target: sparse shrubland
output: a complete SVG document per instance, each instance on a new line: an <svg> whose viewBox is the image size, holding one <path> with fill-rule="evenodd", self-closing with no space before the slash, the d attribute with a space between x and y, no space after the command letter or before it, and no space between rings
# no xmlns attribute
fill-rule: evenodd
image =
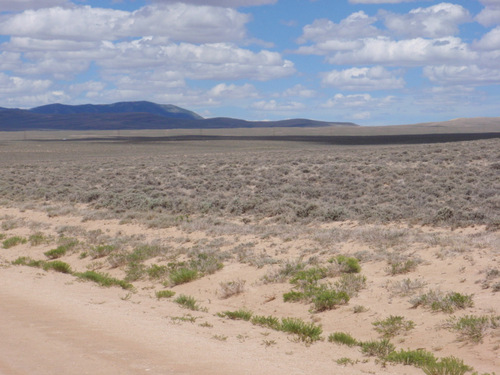
<svg viewBox="0 0 500 375"><path fill-rule="evenodd" d="M57 160L57 143L51 143L52 151L48 157L44 155L44 163L24 158L22 153L5 154L0 163L0 198L15 202L30 201L45 201L86 204L95 209L108 209L121 219L126 212L148 213L143 220L152 222L156 214L170 217L163 226L182 225L189 218L200 214L233 217L249 215L285 223L310 221L329 222L341 220L356 220L364 222L384 222L405 220L416 223L443 225L460 225L483 224L498 228L500 221L496 204L500 188L498 184L498 141L493 139L458 143L394 146L339 147L307 144L318 151L301 153L289 152L285 146L277 150L236 153L229 159L225 154L204 149L201 153L191 150L187 152L182 143L172 145L167 148L149 143L149 155L145 158L143 145L130 143L130 155L113 159L115 148L97 150L105 157L96 169L92 160L94 152L78 153L76 148L73 157L61 164Z"/></svg>
<svg viewBox="0 0 500 375"><path fill-rule="evenodd" d="M42 211L59 224L46 227L8 214L2 218L0 266L25 265L23 273L58 278L89 280L103 286L116 286L127 290L124 301L134 294L131 308L149 299L152 311L181 310L208 312L204 306L217 313L203 315L205 323L192 326L212 328L209 337L230 343L249 341L270 351L301 343L330 346L333 357L328 359L334 373L336 364L355 366L411 365L428 374L458 375L473 371L465 363L478 363L478 358L491 362L489 350L498 351L496 340L500 323L492 302L500 290L498 178L498 140L450 144L347 147L298 143L285 145L258 143L259 150L239 142L230 152L205 141L184 149L182 144L131 144L126 154L111 140L109 150L96 148L97 155L70 156L61 166L48 152L43 163L4 153L9 162L0 159L0 203L26 210ZM169 324L195 323L198 318L188 315L170 318ZM420 348L422 334L428 335L433 347ZM446 345L446 351L464 358L434 356ZM484 357L465 351L470 344L477 347ZM454 291L440 292L444 285ZM452 337L445 344L440 336ZM123 293L118 288L105 293Z"/></svg>

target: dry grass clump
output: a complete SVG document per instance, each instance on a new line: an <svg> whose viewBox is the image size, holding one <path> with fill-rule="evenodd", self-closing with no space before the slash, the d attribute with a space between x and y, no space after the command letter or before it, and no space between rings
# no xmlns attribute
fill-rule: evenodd
<svg viewBox="0 0 500 375"><path fill-rule="evenodd" d="M460 340L475 343L480 343L488 331L496 331L500 330L500 316L486 315L479 316L473 315L466 315L460 318L452 317L445 322L445 327L458 333Z"/></svg>
<svg viewBox="0 0 500 375"><path fill-rule="evenodd" d="M411 299L411 302L414 308L421 306L427 307L434 311L440 311L450 313L454 312L455 310L468 308L473 306L472 295L466 295L456 292L449 292L445 293L439 290L429 290L429 291Z"/></svg>
<svg viewBox="0 0 500 375"><path fill-rule="evenodd" d="M232 296L240 294L244 292L244 287L246 282L247 281L238 279L233 281L221 282L219 287L218 294L221 299L226 299Z"/></svg>
<svg viewBox="0 0 500 375"><path fill-rule="evenodd" d="M416 293L427 285L425 281L421 279L417 279L413 280L408 278L402 280L389 282L388 281L387 288L391 293L393 295L402 297L414 295Z"/></svg>

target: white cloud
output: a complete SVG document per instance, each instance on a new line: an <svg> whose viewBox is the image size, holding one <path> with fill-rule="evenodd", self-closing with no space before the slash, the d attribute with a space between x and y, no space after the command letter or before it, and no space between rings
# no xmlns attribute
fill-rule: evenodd
<svg viewBox="0 0 500 375"><path fill-rule="evenodd" d="M277 0L211 0L209 4L213 6L232 7L234 8L239 7L256 6L269 4L273 4L277 2ZM208 2L205 0L182 0L183 3L195 4L200 5L204 5ZM153 0L153 2L158 3L178 3L180 0Z"/></svg>
<svg viewBox="0 0 500 375"><path fill-rule="evenodd" d="M72 4L66 0L0 0L0 12L7 11L21 11L29 9L37 9L58 6L69 6Z"/></svg>
<svg viewBox="0 0 500 375"><path fill-rule="evenodd" d="M481 50L500 50L500 26L499 26L490 31L484 35L483 35L481 39L473 44L474 47Z"/></svg>
<svg viewBox="0 0 500 375"><path fill-rule="evenodd" d="M254 86L250 84L239 85L222 83L215 86L206 93L211 97L216 98L234 99L247 98L258 97L257 92Z"/></svg>
<svg viewBox="0 0 500 375"><path fill-rule="evenodd" d="M462 61L467 61L475 58L476 54L470 50L467 44L462 42L460 38L452 37L448 37L436 39L415 38L406 40L396 41L383 37L373 38L363 40L363 47L357 50L346 52L339 52L328 59L329 62L337 64L380 64L410 66L415 66L432 63L431 64L447 62Z"/></svg>
<svg viewBox="0 0 500 375"><path fill-rule="evenodd" d="M217 43L197 45L185 43L178 44L158 45L149 42L149 37L139 41L127 42L104 46L102 54L108 56L97 62L109 71L132 71L140 67L147 67L161 70L165 69L174 70L192 79L218 79L222 80L248 78L263 81L294 74L295 70L293 63L288 60L284 60L279 53L263 50L257 53L226 43Z"/></svg>
<svg viewBox="0 0 500 375"><path fill-rule="evenodd" d="M0 72L0 94L8 94L28 92L32 92L36 93L46 91L52 84L52 82L48 80L32 80L14 76L9 76L5 74Z"/></svg>
<svg viewBox="0 0 500 375"><path fill-rule="evenodd" d="M89 50L98 47L98 42L65 40L57 39L47 40L49 39L39 39L28 37L17 37L15 36L10 38L10 41L4 44L3 48L13 51L21 52L54 51L74 51Z"/></svg>
<svg viewBox="0 0 500 375"><path fill-rule="evenodd" d="M63 100L69 97L62 92L57 90L52 90L53 82L45 79L31 79L15 76L10 76L0 72L0 101L4 106L11 107L21 107L25 108L34 105L39 105L39 103L49 103Z"/></svg>
<svg viewBox="0 0 500 375"><path fill-rule="evenodd" d="M478 67L477 65L472 65L452 66L443 65L439 66L430 66L424 68L424 75L431 81L444 85L491 85L500 83L500 69L491 69Z"/></svg>
<svg viewBox="0 0 500 375"><path fill-rule="evenodd" d="M274 100L267 101L262 101L256 102L252 104L252 108L261 111L284 112L301 110L305 108L304 104L297 102L287 102L281 103Z"/></svg>
<svg viewBox="0 0 500 375"><path fill-rule="evenodd" d="M339 93L322 105L325 108L343 108L347 107L352 108L365 108L381 107L389 105L394 102L395 98L394 96L388 96L380 98L373 97L369 94L362 94L344 95Z"/></svg>
<svg viewBox="0 0 500 375"><path fill-rule="evenodd" d="M381 12L380 15L384 18L386 27L400 36L415 37L424 37L435 38L459 34L459 30L458 26L463 23L467 22L471 19L468 11L460 5L448 3L441 3L436 5L425 8L417 8L412 10L407 14L397 14L389 12Z"/></svg>
<svg viewBox="0 0 500 375"><path fill-rule="evenodd" d="M315 90L309 89L304 86L300 84L298 84L286 90L282 93L282 96L287 97L295 97L310 98L314 97L318 94Z"/></svg>
<svg viewBox="0 0 500 375"><path fill-rule="evenodd" d="M169 5L157 6L147 6L133 12L99 8L93 8L88 6L69 8L58 7L35 10L30 10L14 15L5 15L0 18L0 34L13 36L30 37L38 39L53 39L83 41L113 40L130 37L140 37L146 35L163 36L173 40L196 43L240 40L246 36L245 24L249 21L249 16L230 9L208 6L195 6L179 3Z"/></svg>
<svg viewBox="0 0 500 375"><path fill-rule="evenodd" d="M1 53L0 54L0 71L11 71L18 67L18 66L22 64L21 58L21 54L16 52L13 52L5 51Z"/></svg>
<svg viewBox="0 0 500 375"><path fill-rule="evenodd" d="M305 43L309 41L320 43L328 42L333 40L338 41L352 41L352 39L366 37L373 37L381 34L381 31L372 25L378 20L374 17L370 17L362 11L360 11L350 15L337 24L327 19L320 19L316 20L310 25L305 26L303 29L303 35L298 39L298 43Z"/></svg>
<svg viewBox="0 0 500 375"><path fill-rule="evenodd" d="M367 111L363 111L363 112L354 113L352 116L353 119L356 120L365 120L370 118L371 116L371 112Z"/></svg>
<svg viewBox="0 0 500 375"><path fill-rule="evenodd" d="M356 4L395 4L409 2L421 1L419 0L349 0L349 3Z"/></svg>
<svg viewBox="0 0 500 375"><path fill-rule="evenodd" d="M500 24L500 0L479 0L486 7L476 16L476 20L480 23L485 26L492 26Z"/></svg>
<svg viewBox="0 0 500 375"><path fill-rule="evenodd" d="M404 79L395 75L394 73L380 66L374 66L376 67L353 68L342 70L334 70L323 74L322 83L327 86L336 87L346 90L362 91L379 90L396 89L403 88L405 84Z"/></svg>

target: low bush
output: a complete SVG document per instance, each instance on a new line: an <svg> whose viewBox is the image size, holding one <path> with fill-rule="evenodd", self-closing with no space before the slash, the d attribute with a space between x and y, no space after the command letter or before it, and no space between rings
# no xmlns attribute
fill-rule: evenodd
<svg viewBox="0 0 500 375"><path fill-rule="evenodd" d="M218 293L219 297L222 299L226 299L232 296L240 294L244 292L245 280L241 280L239 279L234 281L222 282L219 284L220 286Z"/></svg>
<svg viewBox="0 0 500 375"><path fill-rule="evenodd" d="M366 287L366 277L362 275L358 274L353 274L349 273L347 274L343 274L340 279L335 282L335 288L338 292L342 292L346 293L349 297L353 297L357 296L359 292Z"/></svg>
<svg viewBox="0 0 500 375"><path fill-rule="evenodd" d="M473 370L471 367L464 364L463 362L464 361L452 356L448 357L442 358L438 361L424 364L421 368L426 375L463 375L468 372Z"/></svg>
<svg viewBox="0 0 500 375"><path fill-rule="evenodd" d="M448 320L446 326L450 329L458 332L460 341L470 341L474 343L479 343L483 341L484 336L489 329L493 329L500 328L500 316L490 316L482 315L484 316L467 315L460 318L453 317Z"/></svg>
<svg viewBox="0 0 500 375"><path fill-rule="evenodd" d="M93 271L87 271L82 273L77 273L74 275L83 280L87 280L95 282L100 285L105 287L118 286L124 289L132 289L133 285L123 280L117 279L110 276L106 274Z"/></svg>
<svg viewBox="0 0 500 375"><path fill-rule="evenodd" d="M166 277L169 273L169 268L166 266L162 265L152 264L145 270L150 279L154 280L157 279L162 279Z"/></svg>
<svg viewBox="0 0 500 375"><path fill-rule="evenodd" d="M390 362L397 363L405 365L411 365L417 367L421 367L434 364L437 360L433 354L423 349L411 350L405 350L401 349L399 352L394 351L388 354L384 359Z"/></svg>
<svg viewBox="0 0 500 375"><path fill-rule="evenodd" d="M322 332L321 326L316 325L313 323L307 323L300 319L296 318L283 318L280 326L280 330L284 332L296 334L300 340L306 342L310 343L315 341L320 340L320 336Z"/></svg>
<svg viewBox="0 0 500 375"><path fill-rule="evenodd" d="M280 322L278 318L273 316L254 316L250 319L252 324L276 330L280 330Z"/></svg>
<svg viewBox="0 0 500 375"><path fill-rule="evenodd" d="M362 353L368 356L375 356L380 358L384 358L395 350L395 346L387 339L383 339L379 341L369 341L360 343Z"/></svg>
<svg viewBox="0 0 500 375"><path fill-rule="evenodd" d="M315 312L320 312L333 309L339 305L347 304L350 298L346 292L334 290L334 289L321 288L313 297L312 300Z"/></svg>
<svg viewBox="0 0 500 375"><path fill-rule="evenodd" d="M31 246L36 246L47 243L50 240L42 233L40 231L29 236L28 241L29 241Z"/></svg>
<svg viewBox="0 0 500 375"><path fill-rule="evenodd" d="M385 338L390 338L402 333L406 333L407 332L415 327L415 323L411 320L407 320L401 316L394 316L392 315L387 318L383 320L379 320L372 323L375 327L375 330L381 334Z"/></svg>
<svg viewBox="0 0 500 375"><path fill-rule="evenodd" d="M41 268L46 262L41 260L35 260L29 257L27 257L21 256L23 257L19 257L13 261L12 262L13 265L24 265L37 268Z"/></svg>
<svg viewBox="0 0 500 375"><path fill-rule="evenodd" d="M175 292L171 290L162 290L160 291L156 291L156 293L155 294L157 299L168 298L170 298L174 296L175 294Z"/></svg>
<svg viewBox="0 0 500 375"><path fill-rule="evenodd" d="M173 301L178 304L182 307L191 310L195 311L199 311L203 309L198 305L198 304L195 298L191 296L187 296L183 294L182 294Z"/></svg>
<svg viewBox="0 0 500 375"><path fill-rule="evenodd" d="M298 302L307 299L306 295L302 292L296 291L291 291L283 294L283 298L284 302Z"/></svg>
<svg viewBox="0 0 500 375"><path fill-rule="evenodd" d="M343 255L339 255L335 257L330 259L329 262L333 264L337 265L337 271L341 273L359 273L361 270L361 266L359 265L359 261L357 258L353 257L348 257Z"/></svg>
<svg viewBox="0 0 500 375"><path fill-rule="evenodd" d="M427 307L434 311L439 311L451 313L458 309L464 309L468 307L472 307L473 305L472 295L465 295L455 292L442 293L441 291L431 290L428 292L410 300L414 308L421 306Z"/></svg>
<svg viewBox="0 0 500 375"><path fill-rule="evenodd" d="M394 276L396 275L408 273L413 271L417 268L418 264L419 263L415 260L411 259L406 259L408 260L400 261L390 261L388 266L386 270L388 274Z"/></svg>
<svg viewBox="0 0 500 375"><path fill-rule="evenodd" d="M355 346L359 344L357 340L350 335L350 334L342 332L336 332L334 333L329 335L328 340L330 342L346 345L350 347Z"/></svg>
<svg viewBox="0 0 500 375"><path fill-rule="evenodd" d="M92 259L96 259L104 257L109 255L114 251L118 248L117 247L112 245L97 245L99 246L95 246L90 249L89 253Z"/></svg>
<svg viewBox="0 0 500 375"><path fill-rule="evenodd" d="M27 239L23 237L18 236L14 236L6 239L2 242L2 245L4 249L8 249L10 248L21 244L25 244L27 241Z"/></svg>
<svg viewBox="0 0 500 375"><path fill-rule="evenodd" d="M174 270L172 270L169 276L170 281L173 286L182 284L187 283L194 280L198 277L198 272L196 269L186 268L181 268Z"/></svg>
<svg viewBox="0 0 500 375"><path fill-rule="evenodd" d="M251 311L244 309L239 309L241 310L233 311L226 311L218 313L217 315L221 317L225 317L234 320L240 320L249 321L252 317L253 313Z"/></svg>
<svg viewBox="0 0 500 375"><path fill-rule="evenodd" d="M67 248L63 246L60 246L56 248L43 253L45 256L50 259L57 259L65 255L67 251Z"/></svg>
<svg viewBox="0 0 500 375"><path fill-rule="evenodd" d="M68 274L72 274L71 266L68 264L64 262L57 260L50 262L44 262L42 267L45 271L52 270L53 270L57 272Z"/></svg>

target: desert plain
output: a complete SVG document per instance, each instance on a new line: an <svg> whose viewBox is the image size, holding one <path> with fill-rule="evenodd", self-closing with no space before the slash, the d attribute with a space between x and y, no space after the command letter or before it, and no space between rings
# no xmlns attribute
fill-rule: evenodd
<svg viewBox="0 0 500 375"><path fill-rule="evenodd" d="M325 141L320 138L338 134L321 128L314 137L282 137L276 128L265 135L202 133L183 134L115 132L77 133L50 132L2 133L0 140L0 374L494 374L500 367L500 141L497 136L461 139L443 137L409 143L403 139L359 144ZM409 134L427 134L430 127L421 127ZM499 127L488 123L489 135ZM390 135L375 129L376 136Z"/></svg>

